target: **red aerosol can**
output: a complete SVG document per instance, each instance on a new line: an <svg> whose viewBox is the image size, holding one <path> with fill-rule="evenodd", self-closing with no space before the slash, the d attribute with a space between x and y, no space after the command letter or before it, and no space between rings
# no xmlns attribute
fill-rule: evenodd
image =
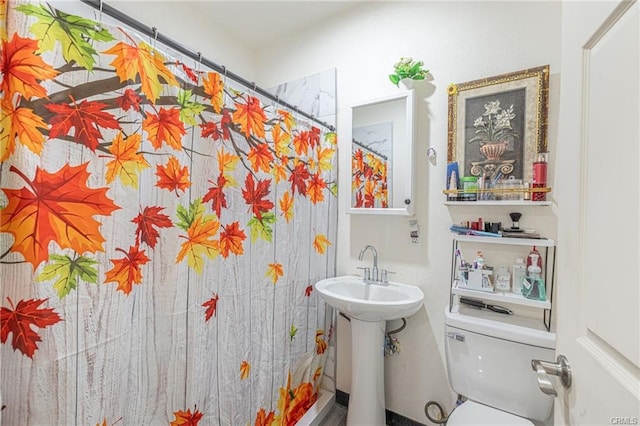
<svg viewBox="0 0 640 426"><path fill-rule="evenodd" d="M545 188L547 183L547 165L548 153L544 152L538 153L537 160L533 164L533 177L532 188ZM532 201L546 201L546 192L532 192Z"/></svg>

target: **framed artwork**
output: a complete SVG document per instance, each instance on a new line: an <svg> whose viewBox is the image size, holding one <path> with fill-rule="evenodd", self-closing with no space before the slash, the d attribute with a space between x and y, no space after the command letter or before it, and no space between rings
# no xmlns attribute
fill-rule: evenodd
<svg viewBox="0 0 640 426"><path fill-rule="evenodd" d="M532 167L538 153L547 152L547 130L549 75L549 65L538 67L467 82L448 85L448 147L447 156L448 162L457 161L461 176L475 176L496 181L510 178L528 182L532 181Z"/></svg>

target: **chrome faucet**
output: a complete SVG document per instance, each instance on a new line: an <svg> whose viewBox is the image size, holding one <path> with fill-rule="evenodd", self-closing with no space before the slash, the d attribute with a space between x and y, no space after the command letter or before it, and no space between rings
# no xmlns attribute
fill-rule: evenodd
<svg viewBox="0 0 640 426"><path fill-rule="evenodd" d="M365 271L365 281L369 280L375 282L379 282L378 276L378 272L377 251L374 246L370 245L366 245L366 246L362 248L359 254L358 259L363 260L364 255L367 250L371 250L373 255L373 268L372 266L370 277L366 277L366 268Z"/></svg>

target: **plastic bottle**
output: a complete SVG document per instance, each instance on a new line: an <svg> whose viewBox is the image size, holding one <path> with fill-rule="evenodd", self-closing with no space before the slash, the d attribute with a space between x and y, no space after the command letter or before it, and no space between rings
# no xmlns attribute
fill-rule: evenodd
<svg viewBox="0 0 640 426"><path fill-rule="evenodd" d="M474 269L483 269L484 267L484 260L482 251L477 251L477 256L474 262Z"/></svg>
<svg viewBox="0 0 640 426"><path fill-rule="evenodd" d="M542 273L542 258L536 248L536 246L533 246L533 247L529 254L527 258L527 271L529 271L529 267L535 264L536 266L540 268L539 272Z"/></svg>
<svg viewBox="0 0 640 426"><path fill-rule="evenodd" d="M511 279L509 272L508 267L503 265L498 266L496 271L495 286L494 286L496 291L507 292L511 291L510 279Z"/></svg>
<svg viewBox="0 0 640 426"><path fill-rule="evenodd" d="M512 269L512 291L515 293L522 294L522 287L526 274L526 266L523 258L516 258L515 262Z"/></svg>

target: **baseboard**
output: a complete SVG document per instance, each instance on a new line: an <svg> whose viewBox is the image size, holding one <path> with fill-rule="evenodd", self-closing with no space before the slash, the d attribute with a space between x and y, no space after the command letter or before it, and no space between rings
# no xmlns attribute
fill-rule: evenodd
<svg viewBox="0 0 640 426"><path fill-rule="evenodd" d="M385 410L386 420L387 426L426 426L425 424L417 422L413 420L396 413L389 410ZM336 389L336 395L335 397L336 403L348 409L349 398L349 394L340 390Z"/></svg>

